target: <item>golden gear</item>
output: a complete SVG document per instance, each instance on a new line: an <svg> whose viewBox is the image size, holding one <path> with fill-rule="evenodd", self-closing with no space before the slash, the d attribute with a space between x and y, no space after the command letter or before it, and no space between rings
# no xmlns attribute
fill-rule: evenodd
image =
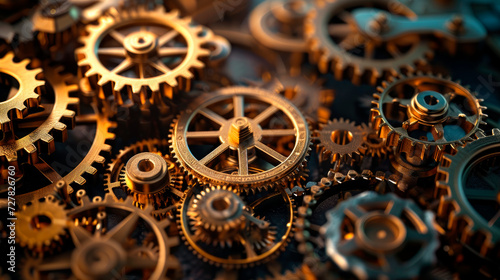
<svg viewBox="0 0 500 280"><path fill-rule="evenodd" d="M476 133L477 139L463 147L460 147L455 155L446 154L438 168L436 189L435 194L440 200L437 214L446 221L445 227L462 242L467 244L477 251L480 255L497 261L500 257L500 190L498 182L498 158L500 154L500 129L494 129L491 136L486 136L483 132ZM479 183L472 184L468 186L471 180L479 180ZM479 173L479 179L477 174L473 173Z"/></svg>
<svg viewBox="0 0 500 280"><path fill-rule="evenodd" d="M377 131L370 126L362 122L361 127L363 134L363 141L366 148L364 155L372 157L376 157L381 159L385 159L392 151L392 148L386 145L385 140L379 137Z"/></svg>
<svg viewBox="0 0 500 280"><path fill-rule="evenodd" d="M143 104L149 99L148 88L153 92L160 92L162 96L172 97L175 89L189 90L190 86L189 80L193 78L193 69L199 69L205 66L199 59L210 55L210 51L203 46L212 40L213 35L210 30L201 26L192 24L190 18L180 19L175 11L166 13L161 6L151 11L146 10L142 5L134 9L121 11L111 10L111 13L100 18L99 25L89 25L87 29L88 35L80 38L84 46L76 50L81 69L92 85L101 89L106 96L114 94L116 102L123 103L120 91L125 88L130 100Z"/></svg>
<svg viewBox="0 0 500 280"><path fill-rule="evenodd" d="M396 146L396 153L406 153L407 160L418 165L428 160L439 161L445 150L450 152L472 140L471 136L480 131L480 124L487 124L482 120L487 116L482 112L487 108L480 105L481 100L476 98L475 93L448 78L419 73L415 75L402 76L389 82L383 82L382 87L378 88L378 94L373 94L376 100L371 111L371 120L373 128L378 130L379 136L386 140L387 146Z"/></svg>
<svg viewBox="0 0 500 280"><path fill-rule="evenodd" d="M310 150L310 136L307 122L297 108L282 97L266 90L255 88L235 86L221 89L213 93L201 96L191 103L191 107L182 113L172 126L171 133L171 151L175 159L179 161L180 165L201 182L207 182L213 185L230 185L246 188L261 188L279 184L287 180L291 180L304 169L307 156ZM220 158L238 167L238 173L227 174L215 169L214 164L216 158ZM272 146L285 136L294 144L291 149ZM196 148L216 144L209 154L193 150ZM252 173L252 171L265 170L262 172ZM277 115L281 118L272 118ZM199 127L195 132L194 127Z"/></svg>
<svg viewBox="0 0 500 280"><path fill-rule="evenodd" d="M63 242L64 238L68 235L67 230L71 223L66 216L65 205L58 201L54 197L50 196L42 200L36 200L29 204L23 205L21 209L16 212L17 226L16 230L17 234L16 238L20 246L28 248L31 253L41 255L59 249Z"/></svg>
<svg viewBox="0 0 500 280"><path fill-rule="evenodd" d="M0 101L0 131L4 134L2 139L6 137L5 133L13 131L13 125L12 121L17 118L23 118L27 116L30 108L34 108L38 106L41 92L45 82L37 77L43 70L39 68L31 70L27 69L27 65L31 62L27 59L20 62L15 62L13 53L9 52L4 57L0 58L0 84L10 87L10 92L7 93L7 98Z"/></svg>
<svg viewBox="0 0 500 280"><path fill-rule="evenodd" d="M13 136L7 137L0 146L0 159L4 159L11 164L16 164L20 161L23 162L36 163L38 160L38 152L49 154L55 150L55 139L62 142L66 140L67 136L67 128L73 129L74 125L75 112L78 108L79 99L71 96L79 89L76 85L71 85L67 84L72 75L61 75L62 68L46 68L43 73L48 83L46 85L47 90L52 89L55 100L53 105L45 107L43 112L31 115L35 119L32 127L36 127L29 134L21 138L17 138ZM22 120L25 127L29 126L31 116ZM37 118L41 113L46 119L39 125Z"/></svg>
<svg viewBox="0 0 500 280"><path fill-rule="evenodd" d="M170 158L170 156L164 153L169 149L168 140L150 139L152 140L144 140L133 144L121 150L114 160L108 166L107 172L104 177L105 183L105 190L116 198L118 198L114 189L118 188L123 190L134 198L134 203L138 208L143 208L150 204L154 206L155 210L163 209L174 205L183 195L183 189L184 177L183 173L180 169ZM152 168L149 170L158 173L153 179L137 179L131 180L127 174L126 167L133 157L141 153L146 155L142 164L143 168ZM148 159L153 157L160 157L166 164L165 169L159 172L153 171L154 163ZM153 166L149 166L147 162L151 162ZM158 180L159 176L164 179ZM148 188L143 188L148 184ZM158 213L154 210L154 214ZM163 162L157 161L161 164Z"/></svg>
<svg viewBox="0 0 500 280"><path fill-rule="evenodd" d="M341 118L339 119L334 119L326 124L320 126L320 130L315 132L315 138L320 141L317 146L320 161L329 160L332 164L335 163L335 168L338 169L341 163L351 165L355 162L359 162L366 149L363 144L363 132L362 128L349 120Z"/></svg>
<svg viewBox="0 0 500 280"><path fill-rule="evenodd" d="M206 188L200 185L196 185L185 192L182 202L178 209L177 223L186 245L201 259L209 264L229 269L245 267L252 267L274 259L285 249L293 235L293 228L295 217L295 211L293 201L284 190L263 191L262 196L255 200L244 204L242 198L237 195L237 190L225 187L210 187ZM280 219L266 220L259 218L259 214L269 211L269 206L276 213L281 213L286 216Z"/></svg>
<svg viewBox="0 0 500 280"><path fill-rule="evenodd" d="M305 34L307 39L312 60L317 63L321 73L333 72L336 79L350 78L355 85L365 81L374 85L378 78L397 75L398 71L404 73L413 71L416 65L426 65L426 59L433 55L426 41L421 41L418 35L411 34L397 40L386 42L381 45L368 38L360 31L350 13L353 9L370 6L386 10L392 13L412 18L417 17L412 11L402 4L391 0L378 0L374 1L360 0L344 0L336 1L329 0L315 2L315 6L305 22Z"/></svg>

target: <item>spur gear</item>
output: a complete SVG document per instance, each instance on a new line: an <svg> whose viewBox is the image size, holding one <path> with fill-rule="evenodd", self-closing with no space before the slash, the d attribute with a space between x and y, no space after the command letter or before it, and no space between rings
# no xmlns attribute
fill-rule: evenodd
<svg viewBox="0 0 500 280"><path fill-rule="evenodd" d="M394 194L379 195L374 192L365 192L343 202L326 214L328 221L322 228L326 242L326 251L328 255L341 269L350 271L361 279L407 279L419 276L421 269L433 263L436 259L434 254L439 245L436 232L433 227L434 216L430 211L423 212L413 201L400 199Z"/></svg>
<svg viewBox="0 0 500 280"><path fill-rule="evenodd" d="M30 249L30 253L42 255L60 249L64 239L68 235L67 231L71 223L66 216L65 205L51 196L41 200L36 200L29 204L23 205L21 209L16 212L17 224L16 230L17 234L16 238L20 246Z"/></svg>
<svg viewBox="0 0 500 280"><path fill-rule="evenodd" d="M334 119L326 124L320 126L320 130L314 133L319 141L317 148L319 155L320 161L329 160L332 164L336 163L337 170L341 163L351 165L355 162L360 161L365 150L363 139L363 132L362 128L349 120L341 118L339 119Z"/></svg>
<svg viewBox="0 0 500 280"><path fill-rule="evenodd" d="M117 11L112 9L110 13L100 18L98 26L92 25L87 26L88 35L80 38L84 46L75 51L82 71L94 87L102 89L105 96L113 95L120 106L123 102L121 90L125 88L125 95L135 103L144 104L149 98L148 89L155 93L171 98L178 89L189 90L191 80L194 76L193 69L200 69L204 67L204 63L199 59L210 56L210 50L205 45L211 42L213 34L209 29L193 24L189 18L178 18L178 12L164 12L160 6L154 10L147 10L142 6L132 9Z"/></svg>
<svg viewBox="0 0 500 280"><path fill-rule="evenodd" d="M255 88L234 86L221 89L213 93L206 94L193 101L189 109L185 110L172 125L170 141L172 154L179 162L182 167L201 182L207 182L213 185L232 185L247 189L252 188L268 187L292 179L303 170L309 150L310 138L308 125L305 119L295 106L277 94L263 89ZM230 163L237 168L237 172L227 174L217 169L217 163L222 161ZM276 146L280 139L285 138L293 143L293 147Z"/></svg>
<svg viewBox="0 0 500 280"><path fill-rule="evenodd" d="M386 145L385 140L379 137L377 131L370 126L362 122L361 127L363 134L363 142L366 149L363 155L384 159L392 152L392 148Z"/></svg>
<svg viewBox="0 0 500 280"><path fill-rule="evenodd" d="M12 121L17 118L23 118L27 116L30 108L36 108L39 104L40 95L45 82L39 79L42 69L38 68L30 70L26 68L30 61L26 59L20 62L14 62L14 53L10 52L0 59L0 84L4 90L8 91L0 101L0 130L3 134L2 139L6 137L6 133L13 131L13 126Z"/></svg>
<svg viewBox="0 0 500 280"><path fill-rule="evenodd" d="M415 75L402 76L389 82L383 82L382 87L378 88L379 93L373 95L376 100L371 111L371 120L373 128L378 130L379 136L386 140L387 145L396 147L396 153L405 153L408 161L415 165L431 160L439 161L444 152L450 152L470 141L475 133L482 130L478 127L482 124L487 124L482 120L487 116L482 112L487 108L480 105L481 99L477 99L473 92L448 78L426 74L419 73Z"/></svg>
<svg viewBox="0 0 500 280"><path fill-rule="evenodd" d="M341 80L348 77L355 85L365 81L371 84L375 84L379 78L394 76L399 72L407 73L413 71L417 65L426 65L426 59L433 55L427 42L421 40L418 35L411 34L397 40L385 42L380 45L362 33L356 25L351 13L355 9L369 6L374 7L411 18L417 17L412 11L399 2L390 0L378 0L374 1L360 0L342 0L338 1L329 0L325 1L317 1L305 22L305 33L308 43L312 61L317 63L321 73L333 72L336 79Z"/></svg>
<svg viewBox="0 0 500 280"><path fill-rule="evenodd" d="M105 190L118 199L117 191L120 189L133 197L136 206L143 208L150 204L154 206L155 210L163 209L174 205L183 196L184 174L176 164L171 159L167 152L169 148L168 141L164 139L153 139L149 140L144 140L133 144L123 149L109 165L105 177ZM132 174L132 170L140 176Z"/></svg>
<svg viewBox="0 0 500 280"><path fill-rule="evenodd" d="M492 135L488 136L481 132L477 134L478 139L458 149L455 155L445 155L437 173L437 186L435 194L440 200L437 214L446 221L446 228L462 242L472 247L481 255L496 260L500 260L500 189L498 185L500 148L500 130L494 128Z"/></svg>

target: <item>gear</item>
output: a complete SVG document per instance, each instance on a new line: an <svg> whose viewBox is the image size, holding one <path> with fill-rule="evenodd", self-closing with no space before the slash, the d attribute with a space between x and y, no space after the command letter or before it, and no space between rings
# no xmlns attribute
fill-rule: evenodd
<svg viewBox="0 0 500 280"><path fill-rule="evenodd" d="M9 52L4 57L0 58L0 84L8 91L6 99L0 100L0 131L4 134L2 139L6 137L7 132L13 131L13 126L12 121L17 118L23 118L27 116L30 108L36 108L39 104L40 94L45 82L39 79L40 73L43 71L39 68L31 70L27 69L27 65L31 62L27 59L20 62L15 62L13 53Z"/></svg>
<svg viewBox="0 0 500 280"><path fill-rule="evenodd" d="M361 127L363 134L363 145L367 148L363 155L367 155L371 157L376 157L381 159L385 159L392 151L392 148L387 146L384 139L379 137L377 131L372 128L366 124L362 122Z"/></svg>
<svg viewBox="0 0 500 280"><path fill-rule="evenodd" d="M483 133L476 134L478 139L468 144L464 147L460 147L455 155L445 155L440 166L438 167L436 196L440 198L440 203L437 214L446 221L446 228L462 242L469 245L482 255L496 260L500 259L500 190L498 182L498 158L500 154L500 129L494 129L491 136L487 136Z"/></svg>
<svg viewBox="0 0 500 280"><path fill-rule="evenodd" d="M59 249L67 235L67 230L70 224L66 217L66 213L65 206L53 197L49 197L42 200L36 200L29 204L25 205L15 214L18 221L16 230L17 234L16 238L20 246L28 248L31 253L41 255Z"/></svg>
<svg viewBox="0 0 500 280"><path fill-rule="evenodd" d="M261 191L258 195L239 193L237 189L222 186L214 187L197 185L186 191L178 212L178 227L187 246L202 260L216 266L221 266L227 269L250 267L261 264L277 257L280 252L284 251L293 234L293 222L295 218L294 204L290 197L283 190ZM260 218L260 214L268 214L272 216L267 219ZM273 215L269 213L270 206L273 210Z"/></svg>
<svg viewBox="0 0 500 280"><path fill-rule="evenodd" d="M165 13L161 7L148 12L144 7L140 6L135 9L121 11L111 10L111 14L100 17L98 26L90 25L87 28L88 35L80 38L84 46L75 51L79 59L78 63L85 75L94 87L100 87L106 95L114 94L116 102L121 105L123 101L120 91L125 87L131 101L142 104L149 99L148 88L153 92L160 92L165 96L172 98L175 89L189 90L190 84L189 80L194 76L192 70L201 68L205 65L200 61L201 57L210 56L210 51L203 46L209 43L213 35L210 30L201 26L192 24L189 18L180 19L177 12L171 12Z"/></svg>
<svg viewBox="0 0 500 280"><path fill-rule="evenodd" d="M78 107L79 99L71 96L79 89L76 85L67 85L71 75L61 75L62 68L46 68L43 73L47 81L46 90L52 90L55 100L53 105L45 107L43 112L32 115L35 129L25 136L21 138L10 136L5 139L0 147L0 159L4 159L10 163L16 165L20 162L37 163L39 152L49 154L55 150L55 139L62 142L67 138L67 128L73 128L74 124L75 111ZM39 125L37 118L41 114L46 117L43 122ZM25 128L30 121L31 116L24 119L23 122ZM43 83L35 81L35 84L43 85Z"/></svg>
<svg viewBox="0 0 500 280"><path fill-rule="evenodd" d="M394 194L379 195L374 192L365 192L345 201L327 213L328 222L321 228L326 240L326 250L328 255L341 269L350 271L361 279L379 279L383 278L394 279L408 279L418 276L422 268L436 261L434 254L439 245L436 232L433 227L434 216L430 211L422 212L413 201L400 199ZM405 251L404 258L398 253Z"/></svg>
<svg viewBox="0 0 500 280"><path fill-rule="evenodd" d="M474 93L449 78L419 73L416 75L402 76L390 82L385 82L378 88L379 94L374 94L375 100L371 115L372 126L377 129L381 138L386 139L386 144L390 146L396 146L396 153L406 153L407 161L417 166L430 160L439 161L444 152L451 152L464 143L472 140L471 136L480 131L479 124L486 124L483 120L486 116L483 112L486 108L480 105L481 100L476 98Z"/></svg>
<svg viewBox="0 0 500 280"><path fill-rule="evenodd" d="M354 122L341 118L339 119L334 119L326 124L320 126L320 130L315 132L316 137L319 141L317 148L320 161L329 159L332 164L335 163L337 170L341 164L345 163L352 166L354 162L359 162L366 149L363 144L363 131L360 126L356 126Z"/></svg>
<svg viewBox="0 0 500 280"><path fill-rule="evenodd" d="M378 44L363 34L358 28L350 12L355 9L370 6L408 17L413 18L417 16L404 5L391 0L378 0L374 1L360 0L347 0L335 1L329 0L316 2L315 6L305 22L305 33L312 59L317 64L322 73L333 72L336 79L350 78L354 84L360 84L362 80L374 85L380 77L395 76L399 71L404 73L413 71L416 65L426 65L426 59L431 57L432 53L427 42L421 40L418 35L408 35L397 40Z"/></svg>
<svg viewBox="0 0 500 280"><path fill-rule="evenodd" d="M172 127L171 142L171 151L182 167L201 182L207 182L213 185L231 185L246 188L244 189L266 187L292 179L304 169L305 160L309 152L310 138L308 124L300 112L290 103L278 95L263 89L246 87L227 87L213 93L204 95L192 102L192 106L181 114ZM215 162L226 161L238 167L238 174L228 174L216 169ZM293 143L293 147L289 148L272 147L284 136ZM265 171L252 174L252 170L263 170Z"/></svg>
<svg viewBox="0 0 500 280"><path fill-rule="evenodd" d="M150 204L155 208L154 214L158 214L156 210L164 209L174 205L183 196L184 178L183 172L180 169L165 152L169 148L167 140L152 139L150 140L144 140L133 144L120 151L116 158L109 164L105 178L105 190L118 199L117 190L121 189L134 198L134 202L136 206L143 208ZM133 168L137 171L145 170L149 169L149 171L141 171L140 178L130 173ZM135 167L131 165L135 162ZM163 168L158 169L159 165Z"/></svg>

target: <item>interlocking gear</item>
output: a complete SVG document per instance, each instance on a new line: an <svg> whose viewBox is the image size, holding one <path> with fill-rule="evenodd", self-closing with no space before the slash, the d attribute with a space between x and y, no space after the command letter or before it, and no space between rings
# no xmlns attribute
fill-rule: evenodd
<svg viewBox="0 0 500 280"><path fill-rule="evenodd" d="M483 120L486 116L483 112L486 108L480 105L481 100L476 98L475 93L448 78L420 73L416 75L402 76L390 82L385 82L378 89L379 93L374 95L376 100L372 109L371 118L373 128L377 129L381 138L386 139L386 145L395 146L397 153L406 153L406 157L418 164L430 160L439 161L444 152L451 152L458 147L472 140L471 136L482 130L478 127L482 124L486 124Z"/></svg>
<svg viewBox="0 0 500 280"><path fill-rule="evenodd" d="M380 159L384 159L392 152L392 148L385 144L385 140L379 137L377 131L370 126L362 122L361 127L363 134L363 143L366 149L364 154L371 157L376 157Z"/></svg>
<svg viewBox="0 0 500 280"><path fill-rule="evenodd" d="M244 188L255 188L266 187L292 179L304 169L305 160L309 152L310 138L308 124L297 108L280 96L272 92L257 88L235 86L221 89L213 93L203 95L191 103L190 109L185 110L173 124L171 138L171 151L182 167L201 182L207 182L213 185L232 185ZM275 146L283 137L293 143L293 147L285 147ZM237 167L237 172L224 173L225 167L217 164L223 162L233 170Z"/></svg>
<svg viewBox="0 0 500 280"><path fill-rule="evenodd" d="M422 212L416 204L409 200L403 200L393 194L379 195L374 192L365 192L343 202L327 213L328 222L322 228L326 241L326 250L328 255L341 269L350 271L361 279L379 279L384 277L391 279L406 279L418 276L422 268L436 262L434 254L438 246L437 233L433 228L434 215L430 211ZM406 253L404 258L397 254L402 251Z"/></svg>
<svg viewBox="0 0 500 280"><path fill-rule="evenodd" d="M159 92L164 96L172 98L176 89L189 90L190 84L189 80L194 77L193 69L204 68L204 63L199 59L210 55L210 50L204 46L211 41L213 34L209 29L193 24L189 18L180 19L177 12L164 12L161 7L151 11L146 10L142 5L135 9L116 11L100 18L98 26L88 25L87 29L88 35L80 38L84 46L76 50L81 69L94 87L101 88L106 95L114 95L117 103L122 105L123 99L120 91L125 88L129 98L136 103L143 104L151 97L148 91Z"/></svg>
<svg viewBox="0 0 500 280"><path fill-rule="evenodd" d="M307 39L312 60L317 64L322 73L332 72L337 79L350 78L355 85L365 81L371 84L375 84L379 78L394 76L401 72L405 73L413 71L418 66L425 65L427 59L433 55L427 42L420 39L418 35L410 34L396 40L379 43L371 39L358 29L351 13L355 9L369 6L379 8L394 14L401 15L411 18L417 17L411 10L397 1L387 0L368 1L364 0L347 0L335 1L330 0L317 2L305 22L305 34Z"/></svg>
<svg viewBox="0 0 500 280"><path fill-rule="evenodd" d="M446 228L462 242L467 244L476 250L481 255L496 260L500 259L500 203L499 172L498 159L500 155L500 129L494 129L491 136L487 136L481 132L477 134L478 139L468 144L464 147L460 147L455 155L445 155L441 164L438 168L436 195L440 200L438 215L446 220Z"/></svg>

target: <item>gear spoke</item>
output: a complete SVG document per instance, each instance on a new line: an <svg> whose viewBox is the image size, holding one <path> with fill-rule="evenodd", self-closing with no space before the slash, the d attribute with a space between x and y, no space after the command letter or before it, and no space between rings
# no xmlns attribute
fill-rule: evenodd
<svg viewBox="0 0 500 280"><path fill-rule="evenodd" d="M92 239L92 236L87 230L80 226L75 226L77 227L70 228L70 231L73 242L76 247L78 247L85 243L86 242Z"/></svg>
<svg viewBox="0 0 500 280"><path fill-rule="evenodd" d="M165 74L170 72L173 71L160 60L155 61L157 62L149 61L148 62L151 66L155 68L159 71Z"/></svg>
<svg viewBox="0 0 500 280"><path fill-rule="evenodd" d="M189 138L203 139L204 138L217 138L220 136L220 132L218 131L190 131L186 132L186 137Z"/></svg>
<svg viewBox="0 0 500 280"><path fill-rule="evenodd" d="M364 209L363 209L357 206L352 206L345 209L346 216L347 216L353 220L359 219L360 218L367 213L366 212Z"/></svg>
<svg viewBox="0 0 500 280"><path fill-rule="evenodd" d="M124 45L125 37L123 34L115 30L113 30L109 32L109 34L111 37L122 45Z"/></svg>
<svg viewBox="0 0 500 280"><path fill-rule="evenodd" d="M121 63L111 70L111 72L115 74L119 74L127 70L131 67L133 66L133 61L127 58L126 59L121 62Z"/></svg>
<svg viewBox="0 0 500 280"><path fill-rule="evenodd" d="M216 123L220 125L223 125L227 120L219 115L217 114L213 111L207 108L202 108L199 112L199 113Z"/></svg>
<svg viewBox="0 0 500 280"><path fill-rule="evenodd" d="M295 129L264 129L266 130L262 130L262 136L272 136L276 137L287 136L295 136L296 134L296 133Z"/></svg>
<svg viewBox="0 0 500 280"><path fill-rule="evenodd" d="M40 265L37 266L36 270L39 271L50 271L67 270L71 269L71 254L69 253L64 253L59 255L58 255L51 258L43 261Z"/></svg>
<svg viewBox="0 0 500 280"><path fill-rule="evenodd" d="M158 47L160 47L160 48L166 44L168 42L174 39L179 33L177 30L174 29L164 34L160 37L158 39Z"/></svg>
<svg viewBox="0 0 500 280"><path fill-rule="evenodd" d="M137 213L133 213L129 215L118 224L105 235L107 239L112 239L120 243L122 243L126 241L126 240L131 234L134 230L136 226L139 219L139 215Z"/></svg>
<svg viewBox="0 0 500 280"><path fill-rule="evenodd" d="M199 161L201 163L199 164L205 165L205 166L211 162L216 158L226 151L229 147L229 145L225 143L224 143L220 145L215 149Z"/></svg>
<svg viewBox="0 0 500 280"><path fill-rule="evenodd" d="M135 255L128 255L127 258L125 267L132 270L139 269L154 269L157 265L157 260L151 259L148 258Z"/></svg>
<svg viewBox="0 0 500 280"><path fill-rule="evenodd" d="M281 154L263 143L259 141L255 143L256 148L263 152L277 161L281 163L285 161L287 157L286 157Z"/></svg>
<svg viewBox="0 0 500 280"><path fill-rule="evenodd" d="M183 55L187 54L188 50L188 48L186 47L163 47L158 50L158 54L160 57L175 56Z"/></svg>
<svg viewBox="0 0 500 280"><path fill-rule="evenodd" d="M271 106L267 108L253 119L258 124L259 124L270 117L277 112L278 112L279 109L276 107L272 105Z"/></svg>
<svg viewBox="0 0 500 280"><path fill-rule="evenodd" d="M114 48L99 48L98 50L98 54L101 55L113 56L120 57L126 57L126 50L123 48L118 47Z"/></svg>
<svg viewBox="0 0 500 280"><path fill-rule="evenodd" d="M345 23L343 24L332 24L328 25L328 31L330 36L335 37L345 37L349 35L349 33L353 32L353 29L349 24Z"/></svg>
<svg viewBox="0 0 500 280"><path fill-rule="evenodd" d="M391 201L388 205L385 211L387 214L392 215L398 217L400 217L406 207L405 203L399 203L395 201Z"/></svg>

